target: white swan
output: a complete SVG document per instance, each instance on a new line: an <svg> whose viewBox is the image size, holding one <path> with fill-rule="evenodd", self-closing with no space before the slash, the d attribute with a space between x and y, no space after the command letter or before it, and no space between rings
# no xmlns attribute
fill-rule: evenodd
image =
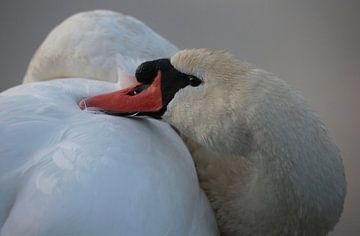
<svg viewBox="0 0 360 236"><path fill-rule="evenodd" d="M142 63L136 73L137 79L147 86L138 86L136 94L120 91L88 98L79 104L83 106L97 107L112 113L122 113L145 112L149 115L161 116L179 130L190 148L196 163L201 185L207 194L215 212L220 231L226 235L324 235L330 231L338 221L342 211L346 188L344 170L338 148L315 113L309 107L301 96L295 92L283 81L271 74L239 60L225 51L205 49L182 50L169 59L161 59ZM143 105L140 96L146 97L147 103ZM111 100L116 95L117 101Z"/></svg>
<svg viewBox="0 0 360 236"><path fill-rule="evenodd" d="M175 47L136 19L109 11L95 11L75 15L64 22L49 35L32 60L25 78L25 82L41 80L62 79L52 81L30 83L10 89L0 94L0 236L83 235L179 235L217 235L218 231L213 213L205 196L199 187L194 166L187 148L169 125L163 122L151 119L128 119L81 111L77 103L84 97L114 90L119 87L133 83L132 78L124 75L134 70L140 61L171 55L176 51ZM119 84L89 80L83 78L114 81L119 80ZM79 77L79 79L63 79L68 77Z"/></svg>

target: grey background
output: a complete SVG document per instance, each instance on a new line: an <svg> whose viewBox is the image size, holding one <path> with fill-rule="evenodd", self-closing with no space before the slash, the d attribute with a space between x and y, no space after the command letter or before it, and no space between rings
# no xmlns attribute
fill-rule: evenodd
<svg viewBox="0 0 360 236"><path fill-rule="evenodd" d="M360 106L358 90L360 89L360 0L325 0L321 1L307 0L300 1L292 0L247 0L243 1L231 0L184 0L180 1L152 0L83 0L63 1L41 0L22 1L16 0L0 0L0 91L21 83L27 65L35 50L50 30L61 21L72 14L80 11L96 9L110 9L132 15L143 21L159 33L181 48L204 47L228 49L240 57L278 75L303 93L309 102L320 114L341 148L346 170L348 185L348 193L342 218L332 235L360 235L360 171L360 124Z"/></svg>

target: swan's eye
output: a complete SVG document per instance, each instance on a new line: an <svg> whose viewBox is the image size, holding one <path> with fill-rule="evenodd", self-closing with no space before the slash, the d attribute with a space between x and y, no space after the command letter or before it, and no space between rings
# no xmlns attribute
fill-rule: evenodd
<svg viewBox="0 0 360 236"><path fill-rule="evenodd" d="M189 82L191 86L195 87L199 86L202 82L199 78L193 76L189 76Z"/></svg>

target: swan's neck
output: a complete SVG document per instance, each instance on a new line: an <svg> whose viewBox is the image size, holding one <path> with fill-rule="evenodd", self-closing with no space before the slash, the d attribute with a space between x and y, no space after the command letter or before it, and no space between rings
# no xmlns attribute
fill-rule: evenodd
<svg viewBox="0 0 360 236"><path fill-rule="evenodd" d="M338 149L317 115L309 107L301 96L289 88L285 83L268 74L265 79L260 79L254 83L256 87L262 86L262 94L249 101L252 105L247 104L247 125L250 129L251 137L251 151L243 154L256 166L258 173L258 184L266 189L263 183L268 186L269 191L275 193L279 204L293 207L298 213L313 217L322 217L337 220L340 215L342 207L333 207L335 203L342 206L345 188L343 167Z"/></svg>

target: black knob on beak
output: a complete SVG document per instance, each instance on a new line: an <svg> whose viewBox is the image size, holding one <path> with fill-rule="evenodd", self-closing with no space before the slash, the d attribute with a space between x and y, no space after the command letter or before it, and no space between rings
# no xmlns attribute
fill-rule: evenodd
<svg viewBox="0 0 360 236"><path fill-rule="evenodd" d="M145 84L151 84L155 77L156 77L158 68L157 67L157 63L154 61L148 61L139 65L137 69L136 68L135 76L138 82Z"/></svg>

